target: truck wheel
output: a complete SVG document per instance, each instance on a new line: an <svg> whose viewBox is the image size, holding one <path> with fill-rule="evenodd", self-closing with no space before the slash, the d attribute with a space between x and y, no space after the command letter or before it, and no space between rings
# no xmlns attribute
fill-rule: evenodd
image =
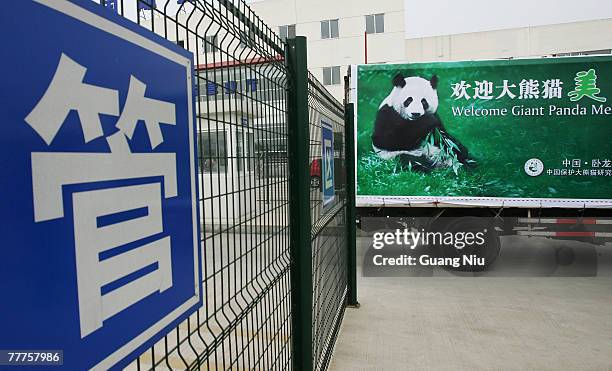
<svg viewBox="0 0 612 371"><path fill-rule="evenodd" d="M556 260L559 265L564 266L568 266L572 264L574 262L575 258L575 254L572 248L570 247L562 247L556 249Z"/></svg>
<svg viewBox="0 0 612 371"><path fill-rule="evenodd" d="M435 245L436 255L440 257L460 259L461 264L457 268L450 266L448 268L454 270L475 272L486 270L498 257L500 250L500 241L499 236L492 221L477 217L459 217L457 218L441 218L449 220L441 220L434 226L432 231L436 232L440 232L444 235L449 232L456 236L460 233L464 234L469 232L474 234L479 233L484 240L484 244L477 244L467 245L461 248L440 244ZM464 256L469 257L475 256L481 264L467 265L463 263Z"/></svg>

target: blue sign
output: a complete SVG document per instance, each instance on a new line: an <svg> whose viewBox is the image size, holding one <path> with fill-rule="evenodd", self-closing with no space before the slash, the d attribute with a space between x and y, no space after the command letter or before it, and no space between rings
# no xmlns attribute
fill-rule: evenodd
<svg viewBox="0 0 612 371"><path fill-rule="evenodd" d="M207 85L207 95L216 95L217 93L217 86L215 82L208 82Z"/></svg>
<svg viewBox="0 0 612 371"><path fill-rule="evenodd" d="M53 349L63 351L63 366L69 370L122 368L202 304L194 108L192 54L89 0L14 1L0 15L0 28L15 37L5 38L0 91L2 127L0 150L3 173L0 209L2 232L0 349ZM27 15L27 22L14 14Z"/></svg>
<svg viewBox="0 0 612 371"><path fill-rule="evenodd" d="M156 4L155 0L138 0L137 4L138 10L151 10L156 8Z"/></svg>
<svg viewBox="0 0 612 371"><path fill-rule="evenodd" d="M323 204L325 206L332 202L335 196L334 183L334 148L333 139L334 139L332 126L324 120L321 120L322 146L322 182Z"/></svg>
<svg viewBox="0 0 612 371"><path fill-rule="evenodd" d="M232 94L236 94L237 90L237 82L235 81L227 81L229 82L225 82L225 94L228 95Z"/></svg>

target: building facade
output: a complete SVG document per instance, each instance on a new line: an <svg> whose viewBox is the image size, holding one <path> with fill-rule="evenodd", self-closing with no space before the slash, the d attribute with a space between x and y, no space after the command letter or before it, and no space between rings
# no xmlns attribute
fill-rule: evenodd
<svg viewBox="0 0 612 371"><path fill-rule="evenodd" d="M439 22L478 23L479 19L456 19L463 15L444 12L444 1L437 0L442 10L429 10L435 6L428 3L422 5L413 0L388 0L366 1L342 0L251 0L248 5L283 37L306 36L308 40L308 65L313 74L322 81L338 100L343 98L343 79L349 65L366 63L366 41L367 43L367 63L389 63L535 57L584 53L609 54L612 47L612 4L607 0L585 0L586 4L571 4L565 0L558 1L555 9L551 10L542 4L531 5L525 0L525 12L542 12L541 22L528 20L532 26L514 27L500 14L487 20L495 25L509 24L511 28L497 29L483 25L484 31L449 34L421 37L412 37L406 24L414 17L430 17L421 20L424 25L431 24L433 29ZM558 11L566 5L565 18L560 18L563 23L545 24L560 21L554 18L549 20L547 15ZM573 6L591 7L580 12L573 12ZM476 3L482 0L470 0Z"/></svg>
<svg viewBox="0 0 612 371"><path fill-rule="evenodd" d="M226 21L239 26L229 29L221 26L222 19L198 21L215 1L187 1L167 0L155 10L139 9L130 16L146 28L159 32L194 54L196 70L199 164L200 173L209 181L206 189L201 189L204 218L229 224L250 219L258 203L287 195L264 195L239 192L241 184L251 184L256 190L262 182L286 181L287 169L285 160L287 149L285 126L286 101L284 75L282 68L282 47L262 53L255 48L262 43L259 35L235 15L228 14ZM344 78L350 65L369 63L391 63L533 57L581 53L609 54L612 47L612 3L607 0L581 0L582 3L606 2L601 13L603 18L551 24L543 24L495 29L502 20L487 20L490 25L479 26L470 20L462 21L460 15L440 10L433 12L415 8L415 0L348 1L298 0L246 0L252 10L283 39L301 35L308 37L308 69L341 102L344 97ZM455 16L454 31L468 24L473 32L456 32L450 35L417 17L431 17L433 22L445 22L444 17ZM169 27L162 13L177 14L180 24L191 24L196 32L188 33L182 28ZM232 206L213 213L213 201ZM430 0L420 7L447 4L447 0ZM487 0L464 0L471 2L482 2ZM570 0L537 0L543 2ZM534 0L513 0L520 3Z"/></svg>

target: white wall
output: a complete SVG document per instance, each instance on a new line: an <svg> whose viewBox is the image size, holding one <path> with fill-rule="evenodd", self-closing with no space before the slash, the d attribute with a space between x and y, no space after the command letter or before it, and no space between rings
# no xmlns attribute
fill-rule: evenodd
<svg viewBox="0 0 612 371"><path fill-rule="evenodd" d="M413 0L405 0L405 10L406 38L418 38L507 29L567 23L612 18L612 1L608 0L502 0L462 0L458 1L440 0L417 1Z"/></svg>
<svg viewBox="0 0 612 371"><path fill-rule="evenodd" d="M342 0L262 0L249 5L273 29L278 33L278 26L296 23L296 34L308 38L308 64L311 71L322 83L323 79L323 67L340 66L342 77L339 85L327 86L328 90L341 102L344 95L343 78L349 65L365 63L364 43L365 15L380 13L385 13L385 33L368 35L368 63L400 62L405 60L404 17L403 0L355 1ZM327 19L339 19L339 39L321 39L320 22Z"/></svg>
<svg viewBox="0 0 612 371"><path fill-rule="evenodd" d="M506 30L493 31L413 39L406 40L406 61L429 61L487 59L517 57L538 57L561 53L612 49L612 19L572 23L568 24L528 27Z"/></svg>

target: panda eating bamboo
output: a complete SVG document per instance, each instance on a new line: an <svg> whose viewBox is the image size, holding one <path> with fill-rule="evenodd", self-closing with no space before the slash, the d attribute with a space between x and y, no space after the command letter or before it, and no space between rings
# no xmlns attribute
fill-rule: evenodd
<svg viewBox="0 0 612 371"><path fill-rule="evenodd" d="M379 156L385 160L400 156L400 161L414 171L428 172L437 168L453 168L456 174L458 167L463 165L470 167L475 165L475 161L469 157L467 148L447 132L436 112L438 107L437 83L439 79L434 74L430 80L416 76L404 78L400 73L393 80L393 88L391 92L382 102L379 107L372 137L373 150Z"/></svg>

